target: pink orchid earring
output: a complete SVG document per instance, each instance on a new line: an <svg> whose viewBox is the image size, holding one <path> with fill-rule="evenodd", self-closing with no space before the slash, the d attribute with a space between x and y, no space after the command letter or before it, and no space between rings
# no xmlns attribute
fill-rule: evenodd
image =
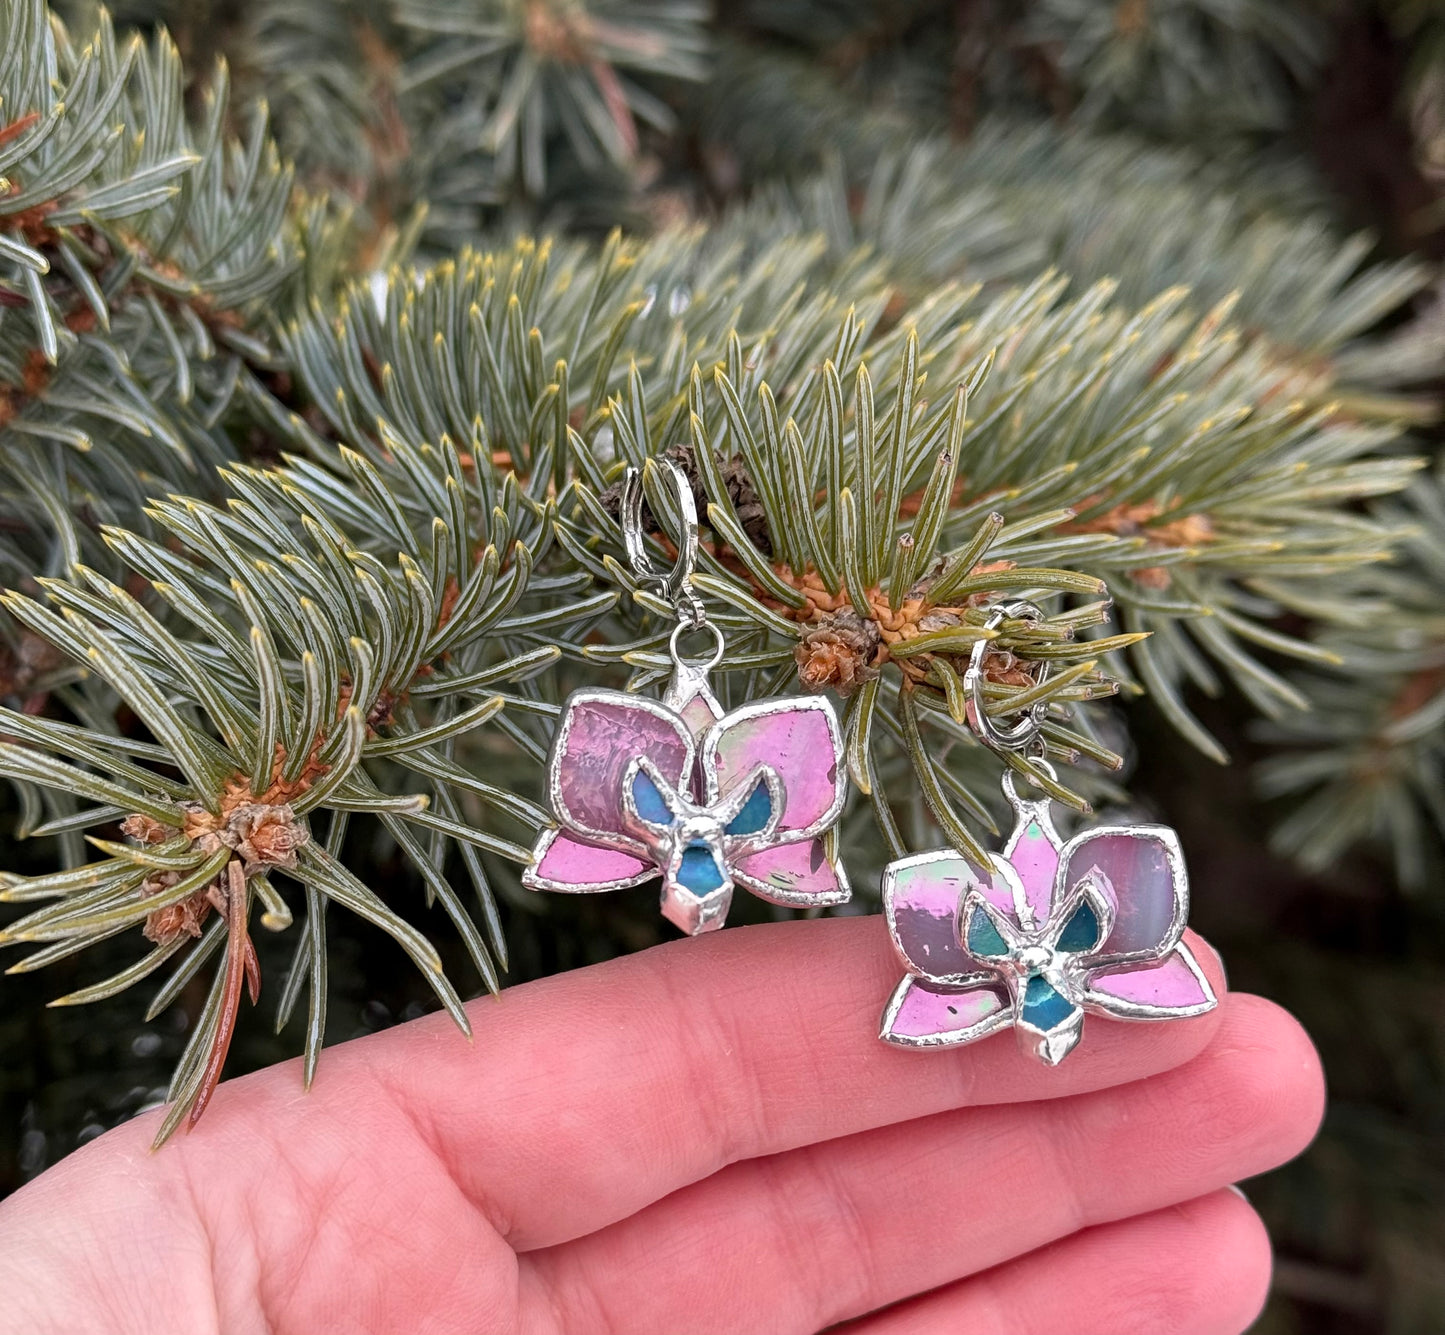
<svg viewBox="0 0 1445 1335"><path fill-rule="evenodd" d="M850 894L844 871L830 851L827 836L841 813L847 792L840 727L831 704L821 696L791 697L748 703L726 714L708 684L708 673L722 658L723 640L690 582L698 551L697 517L691 491L681 471L669 461L654 460L660 476L670 482L681 528L675 563L666 575L654 568L644 543L642 472L629 467L622 490L621 519L625 548L635 573L671 603L679 620L669 640L673 671L660 701L617 690L585 689L570 695L564 706L547 768L548 795L559 826L541 834L522 880L530 889L591 894L623 889L661 877L661 913L690 935L722 927L737 885L773 903L805 908L843 903ZM679 638L694 631L712 634L713 652L701 661L683 658Z"/></svg>
<svg viewBox="0 0 1445 1335"><path fill-rule="evenodd" d="M1086 1012L1125 1020L1163 1020L1199 1015L1218 1004L1209 982L1182 938L1188 911L1188 878L1176 833L1161 825L1100 825L1062 841L1052 824L1049 798L1021 798L1011 773L1004 774L1003 789L1015 813L1015 826L1002 855L991 853L987 867L977 867L951 849L895 860L883 872L883 903L891 938L908 971L884 1008L880 1038L910 1048L963 1046L1012 1026L1026 1052L1053 1066L1080 1042ZM1021 752L1041 748L1039 706L1005 730L984 712L982 690L984 640L977 642L964 681L970 726L993 749ZM1031 603L1017 602L994 610L991 629L1008 617L1040 617Z"/></svg>

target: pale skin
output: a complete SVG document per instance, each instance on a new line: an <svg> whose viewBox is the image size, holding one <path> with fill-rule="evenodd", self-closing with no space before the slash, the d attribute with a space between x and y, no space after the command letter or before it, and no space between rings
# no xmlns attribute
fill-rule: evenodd
<svg viewBox="0 0 1445 1335"><path fill-rule="evenodd" d="M900 970L879 920L856 918L753 926L677 943L472 1002L470 1043L440 1014L328 1050L309 1094L294 1062L222 1084L199 1127L152 1154L157 1113L139 1118L89 1144L0 1205L0 1331L232 1335L806 1335L835 1327L849 1335L1046 1335L1239 1335L1264 1301L1271 1259L1260 1220L1228 1185L1278 1165L1308 1144L1322 1111L1322 1077L1309 1039L1282 1010L1254 996L1227 994L1212 952L1192 939L1223 1002L1207 1017L1134 1025L1091 1016L1080 1048L1056 1071L1027 1059L1009 1034L957 1051L898 1051L876 1040L878 1012Z"/></svg>

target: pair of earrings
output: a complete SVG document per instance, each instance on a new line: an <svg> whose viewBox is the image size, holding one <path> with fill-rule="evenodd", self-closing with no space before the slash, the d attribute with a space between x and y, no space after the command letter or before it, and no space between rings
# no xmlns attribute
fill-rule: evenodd
<svg viewBox="0 0 1445 1335"><path fill-rule="evenodd" d="M606 688L577 690L565 704L547 768L548 795L559 826L542 833L522 882L533 889L581 894L624 889L661 876L661 912L683 931L694 935L722 926L738 885L772 903L803 908L841 904L851 895L833 838L848 793L842 736L835 711L822 695L749 702L726 714L708 684L708 673L722 659L723 639L690 583L699 545L691 488L673 463L658 460L682 520L677 558L669 573L656 570L643 544L641 473L629 468L620 497L623 538L634 572L673 606L679 619L669 642L673 671L660 701ZM1021 797L1009 772L1002 783L1016 822L1003 851L980 868L950 848L896 860L883 871L882 896L889 933L907 972L883 1008L880 1038L907 1047L951 1047L970 1043L1013 1025L1025 1050L1053 1066L1080 1040L1085 1012L1140 1021L1203 1014L1217 1003L1213 991L1182 937L1188 910L1188 878L1176 833L1162 825L1095 826L1063 842L1052 824L1049 799ZM1039 746L1042 704L1005 728L983 711L983 641L979 641L964 679L970 725L985 745L1021 753ZM681 655L682 635L710 633L713 651L699 660ZM1031 603L996 606L989 623L1040 613Z"/></svg>

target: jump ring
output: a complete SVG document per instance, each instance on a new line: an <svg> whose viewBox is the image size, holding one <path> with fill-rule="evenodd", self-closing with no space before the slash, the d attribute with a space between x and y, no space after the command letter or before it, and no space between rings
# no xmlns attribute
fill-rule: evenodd
<svg viewBox="0 0 1445 1335"><path fill-rule="evenodd" d="M1006 796L1016 809L1030 799L1024 799L1019 797L1016 786L1016 774L1011 770L1006 770L1002 778L1002 784ZM1035 765L1045 773L1046 777L1052 781L1057 781L1057 772L1052 764L1046 760L1041 758L1034 761Z"/></svg>
<svg viewBox="0 0 1445 1335"><path fill-rule="evenodd" d="M721 660L724 650L724 638L720 628L710 622L703 621L694 626L681 621L673 630L669 640L669 651L675 665L683 666L706 673L711 671ZM714 646L710 655L694 660L683 658L678 647L678 642L682 634L706 630L713 636Z"/></svg>

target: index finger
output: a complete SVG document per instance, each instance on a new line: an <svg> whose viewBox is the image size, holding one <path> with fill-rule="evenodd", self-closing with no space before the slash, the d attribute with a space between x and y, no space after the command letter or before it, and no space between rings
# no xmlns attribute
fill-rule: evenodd
<svg viewBox="0 0 1445 1335"><path fill-rule="evenodd" d="M187 1143L187 1154L208 1142L233 1154L262 1097L272 1126L297 1118L348 1118L380 1089L400 1106L465 1192L518 1251L549 1246L591 1233L736 1160L771 1154L961 1106L1052 1098L1137 1080L1187 1061L1205 1047L1216 1027L1215 1014L1167 1023L1130 1024L1090 1019L1085 1040L1063 1066L1051 1070L1024 1056L1008 1034L956 1051L900 1051L877 1040L878 1015L901 970L878 918L843 918L750 926L670 944L580 971L519 986L469 1005L475 1038L468 1044L440 1014L328 1050L312 1095L298 1100L294 1065L222 1085L211 1112ZM1198 952L1217 992L1224 990L1211 950Z"/></svg>

